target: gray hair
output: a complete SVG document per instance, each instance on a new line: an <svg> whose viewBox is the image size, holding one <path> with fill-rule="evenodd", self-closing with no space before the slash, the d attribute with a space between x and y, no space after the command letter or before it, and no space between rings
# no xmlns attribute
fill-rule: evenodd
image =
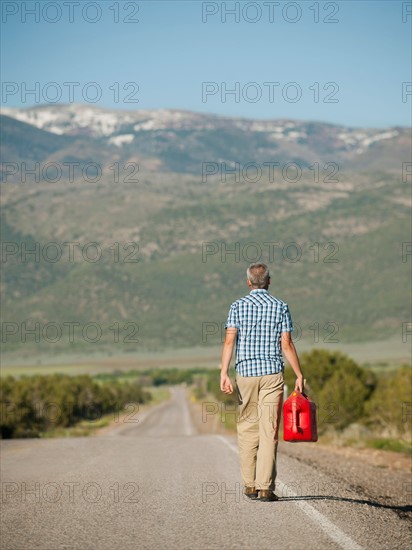
<svg viewBox="0 0 412 550"><path fill-rule="evenodd" d="M264 288L268 287L270 275L269 274L269 269L267 265L263 263L253 263L248 267L247 272L247 279L250 281L253 288Z"/></svg>

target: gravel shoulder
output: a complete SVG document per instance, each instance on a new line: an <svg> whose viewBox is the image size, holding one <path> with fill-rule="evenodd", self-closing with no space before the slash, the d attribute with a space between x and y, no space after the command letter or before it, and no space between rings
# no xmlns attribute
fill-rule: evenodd
<svg viewBox="0 0 412 550"><path fill-rule="evenodd" d="M412 528L412 491L411 458L404 455L398 456L398 453L368 449L345 448L318 444L302 443L297 445L281 442L279 452L306 464L312 465L345 486L368 499L391 509L400 517L410 522Z"/></svg>

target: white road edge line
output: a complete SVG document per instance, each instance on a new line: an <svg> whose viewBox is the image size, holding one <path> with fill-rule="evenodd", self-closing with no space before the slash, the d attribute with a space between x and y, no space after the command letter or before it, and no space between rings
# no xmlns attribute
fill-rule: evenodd
<svg viewBox="0 0 412 550"><path fill-rule="evenodd" d="M358 544L341 530L331 521L312 506L305 501L298 500L293 503L298 507L315 523L326 533L326 535L339 545L342 549L349 550L363 550L363 547ZM299 496L277 478L276 481L283 493L286 488L288 495L296 497ZM234 452L238 455L238 449L233 445L222 435L216 436L222 441Z"/></svg>

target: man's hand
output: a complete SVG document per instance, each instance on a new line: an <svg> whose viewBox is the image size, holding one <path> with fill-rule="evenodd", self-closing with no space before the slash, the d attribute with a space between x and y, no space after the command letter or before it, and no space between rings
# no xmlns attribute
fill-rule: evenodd
<svg viewBox="0 0 412 550"><path fill-rule="evenodd" d="M303 393L304 389L304 382L303 377L298 377L296 380L295 387L295 391L300 391L298 392Z"/></svg>
<svg viewBox="0 0 412 550"><path fill-rule="evenodd" d="M230 395L233 391L233 386L229 376L228 377L229 367L236 339L237 332L236 328L231 327L226 329L225 339L222 354L222 360L220 380L220 389L225 393Z"/></svg>
<svg viewBox="0 0 412 550"><path fill-rule="evenodd" d="M225 374L221 374L220 384L220 388L224 393L229 394L233 393L233 386L231 380L229 376Z"/></svg>

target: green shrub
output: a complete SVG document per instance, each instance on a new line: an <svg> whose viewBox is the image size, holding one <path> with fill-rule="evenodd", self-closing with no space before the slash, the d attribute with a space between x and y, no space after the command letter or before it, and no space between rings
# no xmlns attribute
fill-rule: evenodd
<svg viewBox="0 0 412 550"><path fill-rule="evenodd" d="M340 430L364 416L364 406L375 388L376 378L373 372L362 368L353 360L345 354L335 351L331 352L321 349L317 349L302 354L300 360L304 376L307 382L306 391L316 403L318 408L318 429L321 434L328 426ZM296 378L291 368L287 366L285 370L285 381L289 389L293 389Z"/></svg>
<svg viewBox="0 0 412 550"><path fill-rule="evenodd" d="M407 439L411 440L412 424L412 372L409 366L402 366L394 373L386 373L379 376L376 390L366 406L366 411L368 416L367 421L368 425L386 431L392 435L398 435Z"/></svg>
<svg viewBox="0 0 412 550"><path fill-rule="evenodd" d="M150 394L143 390L141 386L131 382L112 381L105 383L99 383L88 375L71 376L63 374L24 376L17 380L10 376L2 380L0 392L0 434L2 438L29 437L38 437L51 428L72 426L81 420L96 421L104 414L123 409L126 402L142 403L150 399Z"/></svg>

